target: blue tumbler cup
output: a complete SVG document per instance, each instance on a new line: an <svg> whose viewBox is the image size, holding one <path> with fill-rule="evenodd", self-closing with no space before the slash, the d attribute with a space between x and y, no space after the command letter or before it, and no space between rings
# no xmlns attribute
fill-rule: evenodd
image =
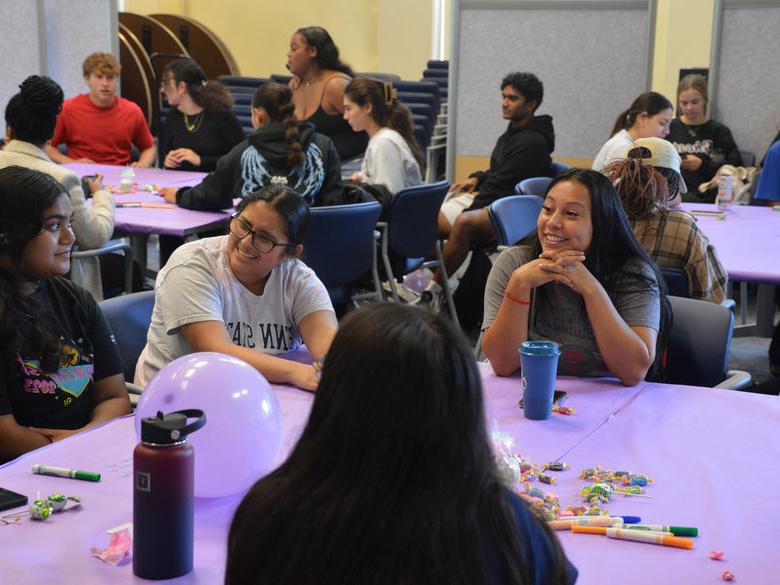
<svg viewBox="0 0 780 585"><path fill-rule="evenodd" d="M560 350L558 344L548 341L525 341L518 350L520 357L523 389L524 415L527 419L538 420L544 420L550 418L551 414L558 361Z"/></svg>

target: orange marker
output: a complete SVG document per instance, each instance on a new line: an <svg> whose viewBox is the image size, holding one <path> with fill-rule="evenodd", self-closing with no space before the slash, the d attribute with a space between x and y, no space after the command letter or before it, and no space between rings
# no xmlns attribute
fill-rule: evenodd
<svg viewBox="0 0 780 585"><path fill-rule="evenodd" d="M629 540L687 549L693 549L693 541L685 538L677 537L655 532L647 531L625 530L617 528L590 526L579 526L575 525L571 527L571 531L575 533L600 534L611 538Z"/></svg>

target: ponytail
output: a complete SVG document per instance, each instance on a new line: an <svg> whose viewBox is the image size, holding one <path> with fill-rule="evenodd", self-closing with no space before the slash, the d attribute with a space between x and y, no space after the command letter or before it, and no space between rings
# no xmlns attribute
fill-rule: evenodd
<svg viewBox="0 0 780 585"><path fill-rule="evenodd" d="M263 108L273 122L283 122L285 134L285 140L292 150L287 159L288 166L293 167L303 163L305 158L300 141L299 127L300 123L295 116L295 108L292 98L292 91L288 86L272 82L267 82L259 87L255 92L252 103L252 108Z"/></svg>
<svg viewBox="0 0 780 585"><path fill-rule="evenodd" d="M363 77L357 77L350 82L345 89L345 95L358 106L363 107L367 104L372 104L371 116L380 127L387 127L397 132L402 136L419 166L421 174L425 174L425 159L422 150L414 136L411 111L408 107L400 102L397 97L397 90L390 81L384 81Z"/></svg>
<svg viewBox="0 0 780 585"><path fill-rule="evenodd" d="M615 122L610 136L613 136L622 130L627 130L634 126L639 115L643 113L651 117L667 109L673 109L671 102L662 94L655 92L646 92L637 97L628 109L621 113L617 118Z"/></svg>

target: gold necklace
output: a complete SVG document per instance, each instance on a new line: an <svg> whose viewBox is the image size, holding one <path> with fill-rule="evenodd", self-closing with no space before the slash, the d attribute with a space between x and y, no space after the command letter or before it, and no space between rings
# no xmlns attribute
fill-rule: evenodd
<svg viewBox="0 0 780 585"><path fill-rule="evenodd" d="M194 116L192 122L190 122L190 119L186 113L183 113L185 126L186 130L191 133L195 132L199 127L203 119L205 110L204 110Z"/></svg>

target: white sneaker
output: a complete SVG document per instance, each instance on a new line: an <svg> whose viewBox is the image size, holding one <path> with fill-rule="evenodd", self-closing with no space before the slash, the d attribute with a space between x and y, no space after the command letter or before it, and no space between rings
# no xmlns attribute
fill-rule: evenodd
<svg viewBox="0 0 780 585"><path fill-rule="evenodd" d="M443 302L443 294L429 289L422 292L416 305L422 307L426 307L435 313L439 313L441 310Z"/></svg>

